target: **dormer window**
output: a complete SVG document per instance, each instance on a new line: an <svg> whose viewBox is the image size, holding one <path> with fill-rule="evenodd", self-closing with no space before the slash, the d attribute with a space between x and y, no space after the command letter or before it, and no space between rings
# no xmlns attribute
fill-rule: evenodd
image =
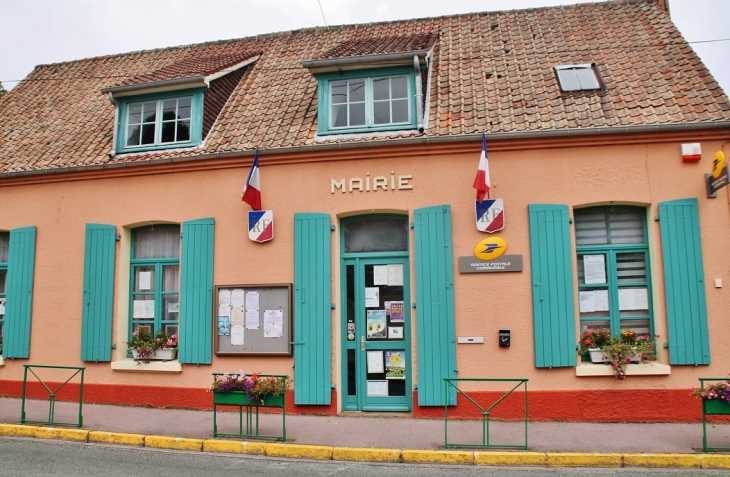
<svg viewBox="0 0 730 477"><path fill-rule="evenodd" d="M581 64L579 65L568 65L556 66L555 69L562 92L584 91L601 90L601 83L594 64Z"/></svg>
<svg viewBox="0 0 730 477"><path fill-rule="evenodd" d="M329 81L330 103L330 129L361 127L369 127L387 125L410 125L411 110L410 80L410 75L374 77Z"/></svg>

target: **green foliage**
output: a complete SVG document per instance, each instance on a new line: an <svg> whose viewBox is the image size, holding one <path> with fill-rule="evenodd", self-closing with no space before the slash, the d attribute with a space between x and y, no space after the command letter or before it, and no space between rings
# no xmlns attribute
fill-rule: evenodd
<svg viewBox="0 0 730 477"><path fill-rule="evenodd" d="M7 92L4 87L1 81L0 84L0 98L2 98Z"/></svg>
<svg viewBox="0 0 730 477"><path fill-rule="evenodd" d="M169 335L162 330L158 331L153 338L146 327L140 329L132 333L132 339L127 342L128 350L136 352L135 361L149 363L151 354L158 349L173 349L178 347L178 336L175 334Z"/></svg>
<svg viewBox="0 0 730 477"><path fill-rule="evenodd" d="M593 332L587 330L581 338L580 347L580 352L584 353L591 349L599 348L607 360L607 364L611 366L616 380L624 380L626 376L627 365L634 361L638 361L644 363L656 360L656 350L655 341L647 334L641 336L629 329L622 329L619 336L612 336L609 329L600 329Z"/></svg>

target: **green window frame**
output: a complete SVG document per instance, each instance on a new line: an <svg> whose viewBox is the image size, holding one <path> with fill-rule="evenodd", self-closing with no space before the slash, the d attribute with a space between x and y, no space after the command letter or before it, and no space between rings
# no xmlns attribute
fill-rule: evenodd
<svg viewBox="0 0 730 477"><path fill-rule="evenodd" d="M199 144L202 140L203 98L204 89L199 89L177 91L160 94L151 94L118 98L119 106L119 118L116 149L122 153L194 146Z"/></svg>
<svg viewBox="0 0 730 477"><path fill-rule="evenodd" d="M612 335L619 335L622 328L629 329L643 335L654 336L654 324L652 302L651 271L647 224L647 210L642 207L588 207L574 210L579 301L580 333L601 328L610 328Z"/></svg>
<svg viewBox="0 0 730 477"><path fill-rule="evenodd" d="M318 134L337 134L410 129L417 128L416 120L415 75L412 67L393 67L373 70L327 73L317 75L319 83L319 96Z"/></svg>
<svg viewBox="0 0 730 477"><path fill-rule="evenodd" d="M8 262L9 240L10 232L0 232L0 355L2 355L2 349L3 335L5 320L6 290L7 282Z"/></svg>
<svg viewBox="0 0 730 477"><path fill-rule="evenodd" d="M179 334L180 280L180 227L176 225L156 225L133 229L132 236L130 258L130 266L129 337L141 327L146 327L151 335L161 330L169 334ZM163 237L166 247L163 253L154 254L146 253L136 253L137 246L143 247L140 241L145 239L141 234L146 234L150 237ZM148 255L142 259L136 255ZM171 242L176 238L176 243Z"/></svg>

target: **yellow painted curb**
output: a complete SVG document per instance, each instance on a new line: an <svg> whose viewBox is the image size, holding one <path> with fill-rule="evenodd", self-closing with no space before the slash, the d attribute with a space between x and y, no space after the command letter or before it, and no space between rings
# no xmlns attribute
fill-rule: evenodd
<svg viewBox="0 0 730 477"><path fill-rule="evenodd" d="M266 456L272 456L298 458L302 458L326 460L330 460L332 457L332 447L325 446L303 445L271 443L265 444L264 445Z"/></svg>
<svg viewBox="0 0 730 477"><path fill-rule="evenodd" d="M57 439L88 442L89 430L75 429L55 428L49 427L36 427L33 436L37 438L48 439Z"/></svg>
<svg viewBox="0 0 730 477"><path fill-rule="evenodd" d="M475 456L474 452L456 451L440 451L418 450L403 450L401 454L403 462L414 463L431 463L454 464L475 464Z"/></svg>
<svg viewBox="0 0 730 477"><path fill-rule="evenodd" d="M180 438L160 436L145 436L145 446L148 447L164 448L168 449L201 451L202 449L203 439Z"/></svg>
<svg viewBox="0 0 730 477"><path fill-rule="evenodd" d="M622 454L600 453L547 453L547 465L551 467L622 467Z"/></svg>
<svg viewBox="0 0 730 477"><path fill-rule="evenodd" d="M364 448L334 447L332 453L332 459L335 460L361 461L380 462L400 462L401 458L401 451L396 449Z"/></svg>
<svg viewBox="0 0 730 477"><path fill-rule="evenodd" d="M37 428L35 426L17 425L4 424L0 424L0 435L9 436L34 437Z"/></svg>
<svg viewBox="0 0 730 477"><path fill-rule="evenodd" d="M694 454L648 454L624 454L624 466L648 467L669 468L700 468L702 463L701 456Z"/></svg>
<svg viewBox="0 0 730 477"><path fill-rule="evenodd" d="M203 451L206 452L229 453L244 453L245 449L245 443L240 441L214 440L204 440L203 443Z"/></svg>
<svg viewBox="0 0 730 477"><path fill-rule="evenodd" d="M475 452L475 464L479 465L512 466L543 466L547 465L547 457L546 453L530 452Z"/></svg>
<svg viewBox="0 0 730 477"><path fill-rule="evenodd" d="M99 442L113 444L136 446L144 446L146 436L138 434L133 434L109 432L97 431L91 431L89 434L89 442Z"/></svg>
<svg viewBox="0 0 730 477"><path fill-rule="evenodd" d="M702 464L702 468L709 468L707 469L715 468L730 469L730 455L701 455L700 458Z"/></svg>
<svg viewBox="0 0 730 477"><path fill-rule="evenodd" d="M244 442L244 453L251 455L266 455L266 447L265 449L266 444L262 442Z"/></svg>

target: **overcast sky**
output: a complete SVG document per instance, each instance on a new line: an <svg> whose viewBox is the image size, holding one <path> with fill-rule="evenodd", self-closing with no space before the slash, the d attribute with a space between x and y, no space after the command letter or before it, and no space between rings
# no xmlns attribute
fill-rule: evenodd
<svg viewBox="0 0 730 477"><path fill-rule="evenodd" d="M133 51L232 38L324 25L325 19L328 25L385 21L480 11L504 10L577 3L564 0L319 0L255 0L2 0L0 19L0 81L10 90L37 65ZM726 92L730 92L730 41L713 41L730 39L730 0L670 0L670 13L675 23Z"/></svg>

